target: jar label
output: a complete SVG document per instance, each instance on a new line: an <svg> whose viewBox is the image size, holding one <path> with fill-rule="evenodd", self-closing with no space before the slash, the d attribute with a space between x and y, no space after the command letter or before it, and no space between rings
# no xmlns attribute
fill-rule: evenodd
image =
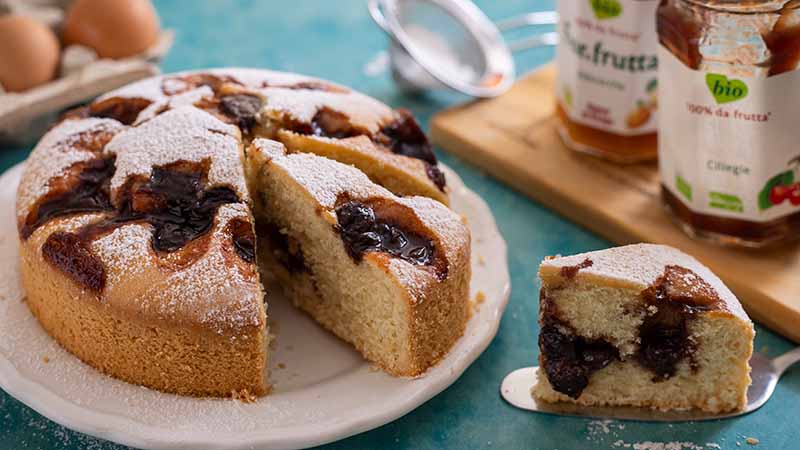
<svg viewBox="0 0 800 450"><path fill-rule="evenodd" d="M571 0L558 2L560 39L556 59L560 73L557 94L560 104L571 120L593 128L629 136L656 132L658 41L655 25L655 15L659 0Z"/></svg>
<svg viewBox="0 0 800 450"><path fill-rule="evenodd" d="M659 161L662 183L677 197L694 212L757 222L770 221L800 211L800 125L797 120L800 115L800 72L794 71L771 77L753 76L691 69L662 46L659 52L661 88L660 108Z"/></svg>

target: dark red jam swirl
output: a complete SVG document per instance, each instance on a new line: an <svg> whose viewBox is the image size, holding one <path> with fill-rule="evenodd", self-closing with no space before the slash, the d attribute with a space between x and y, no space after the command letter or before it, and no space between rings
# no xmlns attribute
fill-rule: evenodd
<svg viewBox="0 0 800 450"><path fill-rule="evenodd" d="M576 335L572 329L558 319L554 304L547 298L544 289L541 294L542 298L540 304L544 311L539 337L540 363L550 383L554 390L573 398L578 398L589 383L590 376L595 372L620 359L618 351L611 343L601 339L590 340Z"/></svg>
<svg viewBox="0 0 800 450"><path fill-rule="evenodd" d="M438 161L426 136L410 112L403 109L397 111L393 120L382 126L378 132L371 137L368 130L353 125L347 115L326 107L322 107L315 114L310 122L306 123L290 119L286 120L285 126L295 132L302 134L341 139L364 135L370 137L376 143L396 154L420 160L425 163L426 175L443 192L446 185L445 176L438 167Z"/></svg>
<svg viewBox="0 0 800 450"><path fill-rule="evenodd" d="M691 270L678 266L667 266L663 275L640 294L648 307L644 319L638 330L639 347L632 359L653 374L653 382L662 382L676 375L680 363L687 361L691 370L699 368L695 359L696 345L690 337L690 324L698 312L722 307L718 295L712 287ZM573 398L578 398L587 386L592 373L603 368L620 357L617 349L604 340L589 340L577 335L568 324L562 322L556 306L543 289L541 293L540 308L542 308L541 328L539 338L540 362L553 389Z"/></svg>
<svg viewBox="0 0 800 450"><path fill-rule="evenodd" d="M432 241L418 234L403 229L397 225L377 218L372 207L359 202L352 201L343 204L336 209L339 231L349 255L357 262L362 260L364 254L370 252L383 252L416 265L432 265L434 254L434 245Z"/></svg>
<svg viewBox="0 0 800 450"><path fill-rule="evenodd" d="M49 236L42 248L44 258L75 281L95 291L101 291L105 283L105 270L102 263L91 251L91 242L121 226L130 223L149 223L152 228L151 245L156 252L167 253L174 252L209 232L216 216L216 212L221 205L240 202L238 195L229 187L206 188L208 164L182 161L164 166L155 166L149 179L130 178L123 188L120 204L115 208L110 201L109 184L114 172L114 156L82 163L76 182L59 192L47 195L39 205L33 208L20 232L25 239L37 228L50 220L79 213L96 212L111 213L106 218L71 232L57 232ZM235 218L228 227L237 253L244 261L254 262L255 242L250 222Z"/></svg>
<svg viewBox="0 0 800 450"><path fill-rule="evenodd" d="M252 129L256 124L258 115L263 103L258 96L246 94L233 94L220 97L219 102L219 108L220 112L229 118L241 129L243 133L250 133Z"/></svg>
<svg viewBox="0 0 800 450"><path fill-rule="evenodd" d="M67 179L61 181L69 186L54 190L44 196L30 211L20 231L22 238L27 239L37 228L54 218L81 213L111 211L113 207L110 200L109 189L109 182L115 170L114 162L115 156L105 157L75 164L68 171Z"/></svg>

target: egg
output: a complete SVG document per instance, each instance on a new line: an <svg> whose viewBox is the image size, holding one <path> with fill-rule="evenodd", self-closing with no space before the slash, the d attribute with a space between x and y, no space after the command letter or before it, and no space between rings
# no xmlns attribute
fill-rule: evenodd
<svg viewBox="0 0 800 450"><path fill-rule="evenodd" d="M59 61L60 49L58 39L51 29L36 20L20 15L0 15L0 83L5 91L20 92L47 82L55 77Z"/></svg>
<svg viewBox="0 0 800 450"><path fill-rule="evenodd" d="M132 56L143 52L156 43L159 32L159 20L154 8L149 0L75 0L68 9L63 26L63 38L66 45L77 44L89 47L96 51L99 56L105 58L122 58Z"/></svg>

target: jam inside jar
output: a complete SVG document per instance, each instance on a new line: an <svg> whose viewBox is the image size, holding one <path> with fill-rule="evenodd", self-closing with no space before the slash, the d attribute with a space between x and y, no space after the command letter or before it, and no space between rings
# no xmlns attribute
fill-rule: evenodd
<svg viewBox="0 0 800 450"><path fill-rule="evenodd" d="M659 158L663 203L685 232L692 236L721 243L750 247L762 247L800 237L800 129L795 122L800 112L800 0L661 0L657 13L657 29L660 43L659 56L660 101L659 108Z"/></svg>
<svg viewBox="0 0 800 450"><path fill-rule="evenodd" d="M560 41L556 57L559 75L556 91L557 99L556 112L559 133L567 147L577 151L588 153L619 163L633 163L657 159L657 96L658 42L653 19L659 0L597 0L593 1L558 1Z"/></svg>

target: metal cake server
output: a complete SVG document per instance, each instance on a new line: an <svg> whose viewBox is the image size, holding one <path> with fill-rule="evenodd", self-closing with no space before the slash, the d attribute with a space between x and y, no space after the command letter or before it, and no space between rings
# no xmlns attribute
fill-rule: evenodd
<svg viewBox="0 0 800 450"><path fill-rule="evenodd" d="M729 413L715 414L692 410L665 412L646 408L624 407L589 407L565 403L554 404L537 401L531 394L531 389L536 381L538 367L529 367L518 369L508 374L501 384L500 393L506 401L517 408L550 414L602 419L676 422L713 420L734 417L750 413L760 408L770 399L780 378L787 369L794 364L800 362L800 346L774 359L770 359L755 352L750 359L752 383L748 389L746 406L743 410Z"/></svg>

